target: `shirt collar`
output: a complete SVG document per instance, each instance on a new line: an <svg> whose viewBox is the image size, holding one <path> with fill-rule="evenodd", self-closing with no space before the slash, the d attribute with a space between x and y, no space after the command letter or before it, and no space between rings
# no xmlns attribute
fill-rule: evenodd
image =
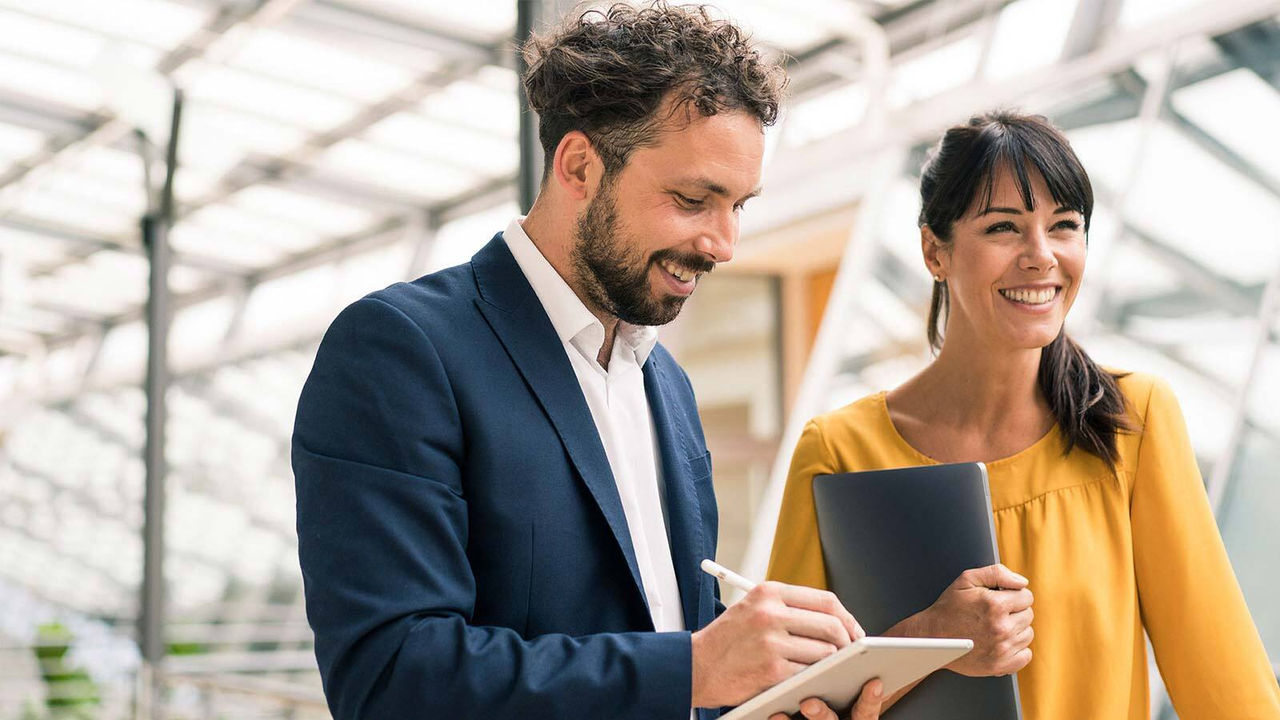
<svg viewBox="0 0 1280 720"><path fill-rule="evenodd" d="M604 327L545 257L521 226L524 217L516 217L509 224L503 235L504 240L548 315L561 343L572 344L591 359L595 358L604 341ZM637 365L643 365L657 341L657 327L635 325L619 320L617 339L635 354Z"/></svg>

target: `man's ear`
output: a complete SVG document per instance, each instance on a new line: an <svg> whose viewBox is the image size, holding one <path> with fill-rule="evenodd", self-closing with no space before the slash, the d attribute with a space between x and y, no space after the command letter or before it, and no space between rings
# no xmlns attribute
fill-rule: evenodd
<svg viewBox="0 0 1280 720"><path fill-rule="evenodd" d="M575 199L582 200L587 199L594 190L602 173L602 163L589 138L581 131L575 130L566 133L557 146L553 159L550 177L566 194Z"/></svg>
<svg viewBox="0 0 1280 720"><path fill-rule="evenodd" d="M943 243L927 224L920 227L921 235L921 250L926 267L935 281L945 281L949 270L949 256Z"/></svg>

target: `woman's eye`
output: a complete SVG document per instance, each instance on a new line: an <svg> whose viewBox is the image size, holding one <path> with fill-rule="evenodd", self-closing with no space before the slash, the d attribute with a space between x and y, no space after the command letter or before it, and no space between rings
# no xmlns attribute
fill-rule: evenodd
<svg viewBox="0 0 1280 720"><path fill-rule="evenodd" d="M988 227L986 231L988 234L992 234L1004 232L1016 231L1015 226L1010 222L1004 222L996 223Z"/></svg>
<svg viewBox="0 0 1280 720"><path fill-rule="evenodd" d="M1056 224L1053 229L1061 229L1071 231L1079 230L1080 226L1079 223L1073 220L1066 220Z"/></svg>

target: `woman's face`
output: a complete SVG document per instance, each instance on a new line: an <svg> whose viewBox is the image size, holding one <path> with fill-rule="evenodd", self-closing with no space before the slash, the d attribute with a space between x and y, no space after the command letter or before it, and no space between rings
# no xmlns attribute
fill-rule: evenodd
<svg viewBox="0 0 1280 720"><path fill-rule="evenodd" d="M1026 349L1043 348L1055 339L1076 296L1085 265L1086 243L1083 214L1056 204L1042 177L1033 170L1030 174L1035 210L1026 210L1015 177L1007 168L997 169L989 208L973 207L953 225L951 243L939 243L927 228L923 239L926 261L932 273L946 279L950 296L950 315L945 333L949 339L962 332L989 348Z"/></svg>

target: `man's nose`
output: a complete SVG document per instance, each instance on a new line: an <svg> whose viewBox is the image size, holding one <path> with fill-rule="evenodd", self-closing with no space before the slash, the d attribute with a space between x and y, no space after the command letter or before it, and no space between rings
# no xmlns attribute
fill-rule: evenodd
<svg viewBox="0 0 1280 720"><path fill-rule="evenodd" d="M733 258L733 250L738 238L738 218L736 213L731 212L718 215L704 228L695 244L695 249L706 258L717 263L727 262Z"/></svg>

